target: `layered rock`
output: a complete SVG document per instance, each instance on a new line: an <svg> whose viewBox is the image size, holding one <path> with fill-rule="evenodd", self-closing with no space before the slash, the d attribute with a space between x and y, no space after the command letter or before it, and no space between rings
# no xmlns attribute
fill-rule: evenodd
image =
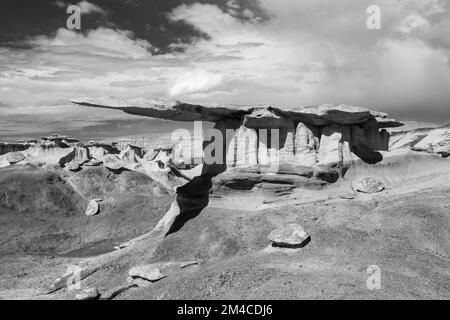
<svg viewBox="0 0 450 320"><path fill-rule="evenodd" d="M122 100L110 98L72 100L75 103L90 106L118 109L133 114L182 121L212 121L218 123L233 120L240 121L240 125L235 132L232 138L228 143L224 162L231 167L259 165L267 165L274 162L291 162L307 166L345 164L359 158L359 153L365 158L374 157L373 162L379 161L379 156L373 156L370 151L383 150L388 150L389 133L381 128L400 126L399 122L387 118L386 114L361 108L344 105L323 105L315 107L240 106L235 105L193 104L161 99L144 99Z"/></svg>
<svg viewBox="0 0 450 320"><path fill-rule="evenodd" d="M355 161L374 163L381 161L382 157L378 151L387 151L389 146L389 134L384 128L402 126L400 122L387 118L386 114L361 108L344 105L322 105L314 107L297 107L218 105L220 104L194 104L162 99L141 99L123 100L112 98L72 100L75 103L87 106L117 109L132 114L181 121L211 121L216 124L211 130L218 130L223 136L223 144L217 144L216 139L209 139L214 133L208 134L203 143L205 166L202 174L220 174L233 168L241 169L238 175L248 175L256 172L257 182L266 173L277 173L281 178L272 179L276 183L291 183L291 177L305 177L304 171L312 178L329 182L335 181L344 167L350 166ZM187 147L174 144L165 157L173 157L174 153L184 153ZM215 179L226 185L237 177L222 174L221 178ZM167 168L168 161L155 160L155 156L151 161L164 164L159 168ZM224 177L230 177L230 181L224 181ZM214 163L209 162L210 158L215 159ZM215 148L214 154L208 154Z"/></svg>
<svg viewBox="0 0 450 320"><path fill-rule="evenodd" d="M421 128L408 131L400 131L391 133L392 138L389 145L389 149L390 151L406 149L421 152L433 153L440 154L444 157L448 157L450 154L450 125L445 125L435 128Z"/></svg>

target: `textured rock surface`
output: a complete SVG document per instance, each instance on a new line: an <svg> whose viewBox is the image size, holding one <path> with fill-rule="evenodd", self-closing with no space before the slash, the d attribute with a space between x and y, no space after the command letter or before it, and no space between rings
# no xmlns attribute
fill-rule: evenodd
<svg viewBox="0 0 450 320"><path fill-rule="evenodd" d="M391 133L392 137L389 146L389 150L410 149L415 151L440 154L446 158L450 153L450 124L435 128L421 128L408 131L400 131Z"/></svg>
<svg viewBox="0 0 450 320"><path fill-rule="evenodd" d="M394 120L384 121L381 119L387 119L387 114L379 112L374 112L367 109L345 105L327 104L318 106L306 107L296 107L288 106L284 107L270 106L203 104L203 105L187 103L166 99L151 99L139 98L126 100L110 97L102 97L100 98L88 98L72 99L72 102L81 105L114 109L118 109L128 113L137 115L181 121L193 121L197 120L214 121L218 121L228 118L240 119L244 116L248 114L247 121L251 123L253 118L260 118L264 121L268 121L276 119L275 115L283 116L292 120L310 123L314 125L321 126L334 123L345 124L362 123L372 119L380 120L380 127L395 127L402 124Z"/></svg>
<svg viewBox="0 0 450 320"><path fill-rule="evenodd" d="M356 191L371 194L375 193L380 192L385 189L383 182L381 182L378 178L374 177L364 177L355 183L354 187Z"/></svg>
<svg viewBox="0 0 450 320"><path fill-rule="evenodd" d="M98 288L92 287L94 288L89 288L84 290L80 293L76 295L76 300L94 300L98 298L99 298L100 295L97 289Z"/></svg>
<svg viewBox="0 0 450 320"><path fill-rule="evenodd" d="M18 152L10 152L9 154L8 152L6 159L10 164L14 164L19 162L25 159L25 157L22 153Z"/></svg>
<svg viewBox="0 0 450 320"><path fill-rule="evenodd" d="M138 266L132 267L129 271L129 275L133 278L141 278L150 281L157 281L165 277L167 277L161 273L160 269L152 265L144 265L142 266Z"/></svg>
<svg viewBox="0 0 450 320"><path fill-rule="evenodd" d="M274 230L268 235L268 239L273 242L273 246L286 247L301 247L307 244L310 240L310 235L298 224L294 223L284 226L283 226Z"/></svg>
<svg viewBox="0 0 450 320"><path fill-rule="evenodd" d="M90 200L89 202L86 210L85 213L87 216L91 216L95 215L99 213L100 207L97 201L95 200Z"/></svg>

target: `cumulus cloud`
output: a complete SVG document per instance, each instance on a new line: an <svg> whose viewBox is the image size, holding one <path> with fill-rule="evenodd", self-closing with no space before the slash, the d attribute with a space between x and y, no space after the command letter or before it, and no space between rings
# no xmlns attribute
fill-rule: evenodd
<svg viewBox="0 0 450 320"><path fill-rule="evenodd" d="M153 46L148 41L140 39L132 40L133 35L131 31L115 30L102 27L90 31L85 35L64 28L60 28L54 37L40 36L34 38L27 42L32 45L37 49L59 51L65 53L71 53L88 54L137 59L148 57Z"/></svg>
<svg viewBox="0 0 450 320"><path fill-rule="evenodd" d="M170 96L177 96L195 93L199 93L207 91L217 87L223 80L223 78L221 74L204 71L195 71L191 72L187 72L182 74L176 78L174 83L169 92Z"/></svg>
<svg viewBox="0 0 450 320"><path fill-rule="evenodd" d="M278 0L260 0L258 10L248 1L229 0L220 5L201 3L182 4L172 10L167 16L172 23L185 23L206 36L197 38L190 43L173 43L171 53L156 55L153 46L146 40L136 39L131 32L102 27L83 34L61 29L53 36L40 36L29 41L33 48L20 50L0 49L0 91L3 104L12 106L60 104L75 96L116 95L122 97L153 96L170 96L181 99L241 103L266 103L282 105L307 105L331 102L353 104L398 114L407 114L419 108L428 108L429 112L450 117L450 66L450 2L441 0L426 0L402 1L378 0L382 15L382 30L370 30L366 29L367 8L373 1L366 0L318 1Z"/></svg>

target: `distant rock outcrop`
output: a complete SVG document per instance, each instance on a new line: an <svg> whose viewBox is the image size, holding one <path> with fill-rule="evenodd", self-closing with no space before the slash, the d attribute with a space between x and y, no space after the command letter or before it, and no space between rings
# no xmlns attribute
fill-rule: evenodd
<svg viewBox="0 0 450 320"><path fill-rule="evenodd" d="M414 151L441 154L444 158L450 156L450 125L446 125L435 128L421 128L408 131L391 132L392 137L390 143L389 148L390 152L394 150L409 149Z"/></svg>

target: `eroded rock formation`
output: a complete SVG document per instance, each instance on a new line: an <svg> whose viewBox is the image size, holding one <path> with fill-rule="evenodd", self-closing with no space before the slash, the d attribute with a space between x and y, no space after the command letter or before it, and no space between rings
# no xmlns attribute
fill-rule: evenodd
<svg viewBox="0 0 450 320"><path fill-rule="evenodd" d="M382 156L378 151L387 151L389 144L389 134L384 128L402 126L400 122L387 118L386 114L361 108L344 105L324 105L313 107L241 106L235 105L193 104L161 99L141 99L123 100L112 98L101 98L97 99L77 99L72 102L87 106L117 109L132 114L181 121L211 121L215 123L214 130L219 130L224 138L223 154L217 163L223 164L218 173L230 168L271 167L276 163L275 173L286 164L294 166L310 167L320 175L329 168L345 167L360 159L369 163L381 162ZM204 151L214 140L206 137L204 141Z"/></svg>

